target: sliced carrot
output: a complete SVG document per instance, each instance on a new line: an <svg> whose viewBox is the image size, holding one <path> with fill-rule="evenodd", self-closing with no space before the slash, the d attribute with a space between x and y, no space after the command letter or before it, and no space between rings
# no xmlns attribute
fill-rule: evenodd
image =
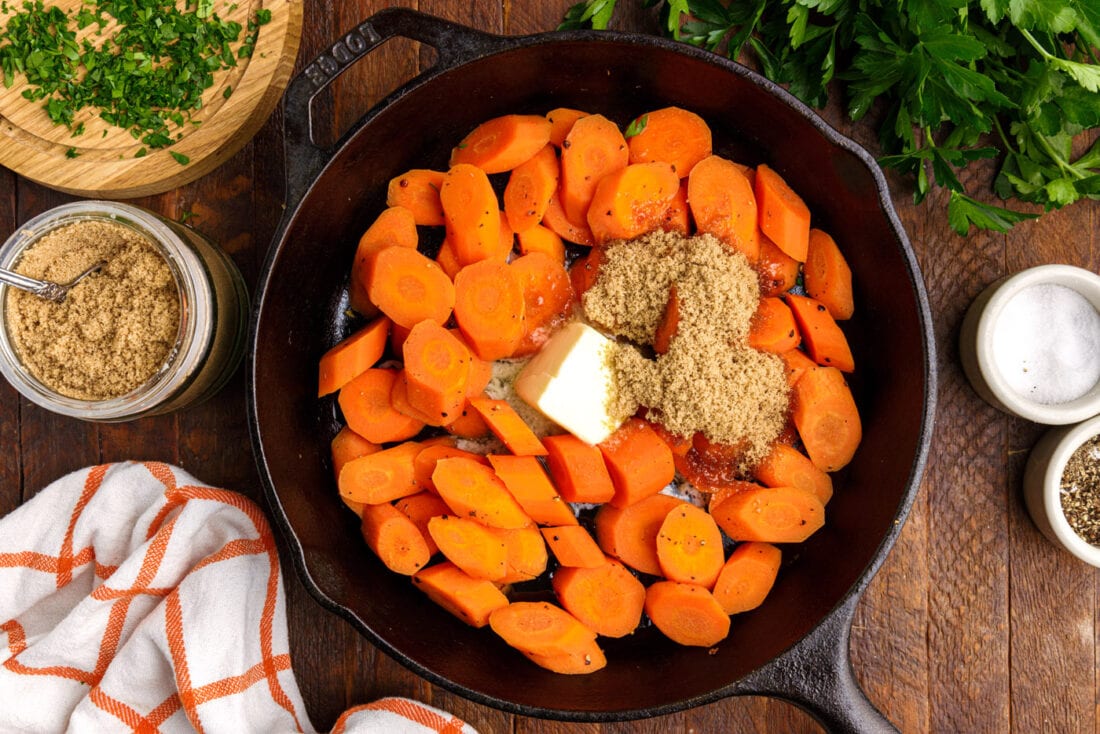
<svg viewBox="0 0 1100 734"><path fill-rule="evenodd" d="M618 559L629 567L646 574L657 575L662 574L656 547L656 540L661 524L671 511L685 502L669 495L657 494L621 509L608 504L601 505L595 516L595 529L598 543L605 553Z"/></svg>
<svg viewBox="0 0 1100 734"><path fill-rule="evenodd" d="M688 453L692 447L692 436L680 436L673 434L661 425L657 423L650 423L651 427L666 444L672 452L674 457L681 457Z"/></svg>
<svg viewBox="0 0 1100 734"><path fill-rule="evenodd" d="M492 257L499 252L501 240L500 233L501 220L496 195L485 172L474 165L459 164L452 167L446 174L441 190L441 198L446 224L447 234L459 262L466 265Z"/></svg>
<svg viewBox="0 0 1100 734"><path fill-rule="evenodd" d="M550 141L551 124L544 116L511 114L495 118L480 124L465 137L451 152L450 166L465 164L473 165L488 173L502 173L513 169L531 158Z"/></svg>
<svg viewBox="0 0 1100 734"><path fill-rule="evenodd" d="M544 215L541 224L558 235L564 240L585 246L591 246L595 244L595 240L586 220L582 218L575 220L568 217L561 203L558 192L551 198Z"/></svg>
<svg viewBox="0 0 1100 734"><path fill-rule="evenodd" d="M430 320L442 325L450 317L454 303L454 288L451 280L437 263L415 250L406 247L397 246L384 249L374 257L374 265L370 270L367 287L370 300L395 323L410 329L421 321Z"/></svg>
<svg viewBox="0 0 1100 734"><path fill-rule="evenodd" d="M686 236L692 233L692 224L690 208L688 201L688 180L683 179L677 191L670 201L668 208L662 216L658 225L659 229L671 232L677 232Z"/></svg>
<svg viewBox="0 0 1100 734"><path fill-rule="evenodd" d="M537 655L557 655L569 652L578 640L595 640L596 634L563 609L547 602L533 602L517 601L494 611L490 616L490 627L509 645L526 653Z"/></svg>
<svg viewBox="0 0 1100 734"><path fill-rule="evenodd" d="M587 221L597 245L620 239L632 239L660 228L666 211L679 190L679 180L672 165L664 162L634 163L604 175L594 188L587 212Z"/></svg>
<svg viewBox="0 0 1100 734"><path fill-rule="evenodd" d="M771 447L768 455L753 469L753 474L760 483L768 487L792 486L809 491L819 498L823 505L827 504L833 495L832 481L829 475L814 465L812 461L794 447L778 442Z"/></svg>
<svg viewBox="0 0 1100 734"><path fill-rule="evenodd" d="M565 567L594 568L603 565L607 559L600 547L585 528L577 524L541 528L544 539L560 565Z"/></svg>
<svg viewBox="0 0 1100 734"><path fill-rule="evenodd" d="M389 570L399 574L411 576L426 566L431 556L430 548L419 528L408 516L389 503L365 505L362 516L361 532L367 544Z"/></svg>
<svg viewBox="0 0 1100 734"><path fill-rule="evenodd" d="M510 175L502 197L507 222L516 233L523 232L537 225L542 219L551 198L557 189L560 175L560 169L555 148L548 144L529 160L516 167Z"/></svg>
<svg viewBox="0 0 1100 734"><path fill-rule="evenodd" d="M488 460L496 473L527 515L535 522L541 525L568 525L577 523L577 519L569 505L554 487L538 459L532 456L490 455Z"/></svg>
<svg viewBox="0 0 1100 734"><path fill-rule="evenodd" d="M410 211L417 225L426 226L436 226L445 224L440 197L440 192L444 177L444 172L426 169L412 169L390 180L387 187L387 207L400 206Z"/></svg>
<svg viewBox="0 0 1100 734"><path fill-rule="evenodd" d="M424 491L399 499L394 503L394 507L406 515L416 526L421 532L428 547L429 555L433 555L438 551L438 547L428 531L428 522L433 517L449 514L451 511L441 498L429 491Z"/></svg>
<svg viewBox="0 0 1100 734"><path fill-rule="evenodd" d="M560 263L564 266L566 252L564 242L559 235L541 224L537 224L529 228L516 233L520 254L525 255L537 252L547 255L553 260Z"/></svg>
<svg viewBox="0 0 1100 734"><path fill-rule="evenodd" d="M726 159L713 155L704 159L694 166L688 178L688 201L698 232L712 234L735 250L742 252L751 263L755 263L759 256L759 240L757 234L757 205L751 185L737 165Z"/></svg>
<svg viewBox="0 0 1100 734"><path fill-rule="evenodd" d="M408 396L408 378L405 370L401 369L396 374L390 394L390 403L395 410L426 425L437 426L443 425L443 419L439 414L433 415L425 413L410 403Z"/></svg>
<svg viewBox="0 0 1100 734"><path fill-rule="evenodd" d="M468 401L477 410L488 425L492 433L500 439L514 455L542 456L547 454L547 449L531 429L506 401L474 396Z"/></svg>
<svg viewBox="0 0 1100 734"><path fill-rule="evenodd" d="M545 115L551 126L550 142L560 148L565 140L574 123L579 119L588 115L589 113L575 109L562 107L552 110Z"/></svg>
<svg viewBox="0 0 1100 734"><path fill-rule="evenodd" d="M697 584L708 588L712 587L725 561L721 532L714 520L707 512L689 503L683 503L670 511L660 526L656 541L657 555L662 574L669 580Z"/></svg>
<svg viewBox="0 0 1100 734"><path fill-rule="evenodd" d="M702 586L671 581L660 581L651 585L646 592L645 611L655 625L665 636L682 645L704 647L714 646L727 637L730 626L730 619L711 593Z"/></svg>
<svg viewBox="0 0 1100 734"><path fill-rule="evenodd" d="M319 362L318 398L336 391L352 379L376 364L383 354L387 342L390 320L384 316L380 316L369 324L340 342L325 353Z"/></svg>
<svg viewBox="0 0 1100 734"><path fill-rule="evenodd" d="M368 292L370 274L375 256L384 249L394 246L404 247L415 250L418 244L418 236L415 219L411 211L402 207L390 207L382 212L360 238L352 264L349 288L349 301L351 308L367 316L372 316L379 310Z"/></svg>
<svg viewBox="0 0 1100 734"><path fill-rule="evenodd" d="M669 351L672 340L677 336L680 319L680 302L676 285L674 282L670 287L667 302L653 339L653 348L655 353L659 355L665 354Z"/></svg>
<svg viewBox="0 0 1100 734"><path fill-rule="evenodd" d="M762 164L756 168L754 187L758 208L759 224L761 231L771 239L778 247L791 257L800 262L805 262L807 254L810 224L810 212L803 200L793 191L782 177L767 165Z"/></svg>
<svg viewBox="0 0 1100 734"><path fill-rule="evenodd" d="M428 522L428 531L440 551L446 558L471 577L499 582L507 573L507 550L504 542L486 526L477 521L451 515L431 517Z"/></svg>
<svg viewBox="0 0 1100 734"><path fill-rule="evenodd" d="M445 237L435 258L436 262L452 281L463 266L459 260L456 252L451 240Z"/></svg>
<svg viewBox="0 0 1100 734"><path fill-rule="evenodd" d="M509 602L503 592L491 582L483 579L474 579L450 562L442 562L423 569L412 577L412 582L434 602L471 626L480 628L488 625L491 614L496 610L507 606Z"/></svg>
<svg viewBox="0 0 1100 734"><path fill-rule="evenodd" d="M529 527L513 529L487 528L504 543L506 554L506 574L497 581L502 584L520 583L536 579L545 572L549 560L546 545L537 527Z"/></svg>
<svg viewBox="0 0 1100 734"><path fill-rule="evenodd" d="M807 369L815 367L816 363L806 355L806 353L799 349L794 349L778 355L784 360L786 371L788 385L792 387L796 384L798 380Z"/></svg>
<svg viewBox="0 0 1100 734"><path fill-rule="evenodd" d="M567 502L588 503L605 503L614 496L615 489L599 448L586 443L572 434L567 433L545 437L542 442L547 451L547 466L561 495Z"/></svg>
<svg viewBox="0 0 1100 734"><path fill-rule="evenodd" d="M385 503L420 492L423 488L415 481L414 458L421 449L420 445L411 441L349 461L344 466L340 474L338 485L341 496L349 500L367 505Z"/></svg>
<svg viewBox="0 0 1100 734"><path fill-rule="evenodd" d="M542 253L530 253L515 259L508 266L522 286L524 305L524 333L519 344L513 351L513 356L525 356L536 353L570 314L573 298L571 280L563 262Z"/></svg>
<svg viewBox="0 0 1100 734"><path fill-rule="evenodd" d="M631 124L635 127L641 127L640 132L628 139L630 163L652 162L657 161L670 163L679 177L687 177L695 164L712 154L712 135L709 127L701 117L694 113L678 107L668 107L643 114Z"/></svg>
<svg viewBox="0 0 1100 734"><path fill-rule="evenodd" d="M854 314L854 302L851 270L846 260L832 237L819 229L811 229L809 233L807 256L805 263L805 287L807 294L825 305L835 320L847 320Z"/></svg>
<svg viewBox="0 0 1100 734"><path fill-rule="evenodd" d="M616 507L625 507L658 492L672 481L676 472L671 451L658 434L643 419L631 418L599 445L616 493L609 503Z"/></svg>
<svg viewBox="0 0 1100 734"><path fill-rule="evenodd" d="M759 243L759 256L755 265L758 275L762 297L775 296L781 295L794 287L798 279L800 268L799 262L785 253L763 233L758 233Z"/></svg>
<svg viewBox="0 0 1100 734"><path fill-rule="evenodd" d="M801 335L791 309L779 297L771 296L760 299L757 309L752 319L748 339L749 346L760 351L776 354L787 352L798 347L801 341Z"/></svg>
<svg viewBox="0 0 1100 734"><path fill-rule="evenodd" d="M382 450L381 446L367 440L353 431L350 427L344 425L332 440L330 445L333 468L337 480L342 467L349 461Z"/></svg>
<svg viewBox="0 0 1100 734"><path fill-rule="evenodd" d="M593 673L605 667L607 662L606 656L595 640L582 639L576 642L569 651L551 655L542 655L531 653L523 653L527 658L538 665L555 673L572 675Z"/></svg>
<svg viewBox="0 0 1100 734"><path fill-rule="evenodd" d="M454 436L471 439L477 439L485 437L491 433L489 427L480 414L467 400L456 419L443 427Z"/></svg>
<svg viewBox="0 0 1100 734"><path fill-rule="evenodd" d="M523 286L516 273L507 264L490 260L484 260L464 267L455 278L455 318L462 333L475 354L481 359L490 361L511 356L523 338L525 327L524 296Z"/></svg>
<svg viewBox="0 0 1100 734"><path fill-rule="evenodd" d="M529 526L532 521L490 467L471 459L458 457L438 459L432 475L432 480L440 496L459 517L472 519L482 524L500 528L511 529Z"/></svg>
<svg viewBox="0 0 1100 734"><path fill-rule="evenodd" d="M560 194L562 206L569 220L573 222L584 222L597 184L604 176L627 166L629 161L629 153L626 142L617 125L600 114L592 114L576 120L562 145Z"/></svg>
<svg viewBox="0 0 1100 734"><path fill-rule="evenodd" d="M785 298L792 311L808 354L818 365L834 367L844 372L852 372L855 368L854 358L844 333L823 304L809 297L788 293Z"/></svg>
<svg viewBox="0 0 1100 734"><path fill-rule="evenodd" d="M424 414L432 417L434 425L442 425L456 417L466 400L467 385L471 356L465 345L446 329L432 321L423 321L413 327L403 346L404 366L408 384L407 394L409 403Z"/></svg>
<svg viewBox="0 0 1100 734"><path fill-rule="evenodd" d="M739 545L733 551L723 567L712 592L724 612L731 615L748 611L760 607L776 581L781 561L781 550L770 543L748 542Z"/></svg>
<svg viewBox="0 0 1100 734"><path fill-rule="evenodd" d="M756 487L731 493L716 504L712 502L710 511L720 528L733 540L757 541L775 543L796 543L804 541L824 524L824 507L821 502L812 492L794 487Z"/></svg>
<svg viewBox="0 0 1100 734"><path fill-rule="evenodd" d="M515 233L508 221L507 217L503 211L499 211L499 215L500 225L499 224L500 234L499 241L497 249L489 255L488 259L497 260L501 262L507 262L512 253L516 242Z"/></svg>
<svg viewBox="0 0 1100 734"><path fill-rule="evenodd" d="M430 446L425 446L416 456L414 460L414 466L417 482L431 492L437 492L432 477L436 464L440 459L461 457L469 459L487 466L488 462L484 456L472 453L448 444L438 444Z"/></svg>
<svg viewBox="0 0 1100 734"><path fill-rule="evenodd" d="M584 293L594 285L599 274L599 270L603 257L603 248L593 247L585 256L577 258L569 268L569 275L576 303L580 303Z"/></svg>
<svg viewBox="0 0 1100 734"><path fill-rule="evenodd" d="M555 571L552 580L553 589L562 606L580 621L599 635L618 638L633 632L639 624L645 601L645 586L621 564L613 560L609 560L595 568L563 567Z"/></svg>
<svg viewBox="0 0 1100 734"><path fill-rule="evenodd" d="M346 422L353 430L367 440L379 444L405 440L414 436L425 426L421 421L401 413L392 406L391 398L396 372L388 369L373 368L366 371L348 383L339 391L338 402Z"/></svg>
<svg viewBox="0 0 1100 734"><path fill-rule="evenodd" d="M816 367L805 372L793 388L792 405L792 416L809 458L820 469L827 472L837 471L849 463L858 447L862 434L860 417L850 390L841 372L832 367Z"/></svg>

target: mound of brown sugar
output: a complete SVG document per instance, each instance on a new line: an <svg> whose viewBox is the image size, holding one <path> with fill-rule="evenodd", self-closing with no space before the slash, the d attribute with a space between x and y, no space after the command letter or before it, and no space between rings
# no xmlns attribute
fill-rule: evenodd
<svg viewBox="0 0 1100 734"><path fill-rule="evenodd" d="M714 442L729 443L744 441L749 445L742 464L749 467L764 457L786 423L789 391L781 358L757 351L748 345L750 324L760 298L757 275L745 257L708 234L687 238L675 233L657 232L635 240L611 243L606 249L597 280L583 298L585 316L597 326L637 344L651 345L668 301L670 288L675 284L679 303L679 325L666 353L650 359L634 346L624 345L616 351L613 364L617 383L614 400L623 405L646 405L649 417L680 437L701 432Z"/></svg>

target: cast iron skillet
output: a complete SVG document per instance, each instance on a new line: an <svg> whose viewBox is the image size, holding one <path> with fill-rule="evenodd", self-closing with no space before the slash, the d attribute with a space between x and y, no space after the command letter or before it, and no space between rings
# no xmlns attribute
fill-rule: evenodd
<svg viewBox="0 0 1100 734"><path fill-rule="evenodd" d="M417 673L475 701L524 715L582 721L609 721L661 715L738 694L770 694L799 704L833 731L891 730L855 683L848 659L849 629L857 600L892 545L917 491L932 429L936 377L930 314L916 260L892 208L884 179L872 158L777 86L716 55L657 38L602 32L564 32L514 38L491 36L405 9L382 10L342 38L290 85L287 95L288 210L266 260L256 300L249 367L249 410L253 441L268 500L304 582L321 604L348 619L373 642ZM805 197L819 226L832 233L848 254L856 285L856 316L846 327L859 368L851 380L863 418L865 438L853 463L837 476L826 527L801 546L788 549L778 585L761 609L734 618L731 634L714 653L675 646L652 629L606 644L608 668L587 676L557 676L528 663L485 630L471 629L428 602L407 580L385 571L362 542L354 515L341 506L331 474L327 444L337 427L334 403L315 399L316 361L347 329L346 276L358 237L382 207L388 179L411 167L445 168L450 147L478 123L503 113L544 112L561 105L600 112L622 124L642 112L673 104L701 113L715 131L716 152L746 163L772 165ZM401 36L433 46L438 62L367 113L333 150L322 150L312 142L310 100L349 64L388 39Z"/></svg>

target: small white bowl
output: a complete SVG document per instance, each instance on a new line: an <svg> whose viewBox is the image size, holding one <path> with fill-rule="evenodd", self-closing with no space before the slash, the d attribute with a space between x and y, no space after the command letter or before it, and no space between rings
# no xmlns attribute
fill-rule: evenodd
<svg viewBox="0 0 1100 734"><path fill-rule="evenodd" d="M1063 512L1061 501L1061 480L1068 461L1078 447L1100 433L1100 415L1076 425L1049 429L1030 452L1023 479L1025 503L1034 522L1046 537L1078 558L1091 565L1100 567L1100 547L1089 544L1072 529Z"/></svg>
<svg viewBox="0 0 1100 734"><path fill-rule="evenodd" d="M969 308L961 326L959 344L963 368L974 389L986 402L1004 411L1041 424L1054 425L1073 424L1100 413L1100 380L1076 399L1058 403L1046 403L1031 399L1012 387L994 358L994 337L997 321L1011 300L1027 288L1044 284L1065 286L1079 293L1100 313L1100 276L1088 270L1072 266L1056 264L1034 267L993 283L977 296Z"/></svg>

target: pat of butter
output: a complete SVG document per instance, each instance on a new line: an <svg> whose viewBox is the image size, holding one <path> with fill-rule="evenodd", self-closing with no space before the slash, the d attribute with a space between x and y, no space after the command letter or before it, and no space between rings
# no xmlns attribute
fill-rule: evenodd
<svg viewBox="0 0 1100 734"><path fill-rule="evenodd" d="M580 322L571 322L556 333L528 363L518 375L514 384L515 392L526 402L585 442L595 445L606 438L623 422L609 413L609 406L614 377L611 367L612 341L594 329Z"/></svg>

